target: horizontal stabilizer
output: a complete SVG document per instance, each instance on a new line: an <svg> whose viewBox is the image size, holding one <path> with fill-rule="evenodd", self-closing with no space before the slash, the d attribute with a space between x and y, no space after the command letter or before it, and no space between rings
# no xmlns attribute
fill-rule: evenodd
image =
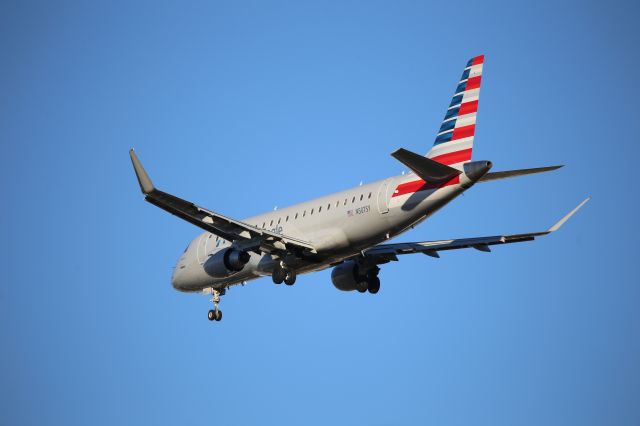
<svg viewBox="0 0 640 426"><path fill-rule="evenodd" d="M483 177L479 179L479 182L484 182L515 177L532 174L542 173L559 169L564 165L558 165L556 166L552 166L536 168L522 169L494 172L487 173Z"/></svg>
<svg viewBox="0 0 640 426"><path fill-rule="evenodd" d="M411 169L412 171L426 182L434 184L439 184L448 181L462 172L458 170L402 148L401 148L390 154L395 158Z"/></svg>

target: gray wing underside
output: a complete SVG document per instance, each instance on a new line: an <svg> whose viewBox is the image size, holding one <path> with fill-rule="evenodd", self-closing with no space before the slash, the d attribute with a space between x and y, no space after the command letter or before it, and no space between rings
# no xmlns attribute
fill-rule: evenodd
<svg viewBox="0 0 640 426"><path fill-rule="evenodd" d="M252 226L243 222L200 207L195 204L157 189L153 185L150 179L133 150L130 150L131 159L142 191L146 201L202 229L234 243L236 247L246 250L253 250L272 251L297 249L315 252L313 245L305 241Z"/></svg>
<svg viewBox="0 0 640 426"><path fill-rule="evenodd" d="M193 224L226 240L236 242L236 246L248 250L256 249L264 244L271 245L275 248L284 250L288 246L297 246L304 249L314 250L311 244L305 241L256 227L198 206L190 202L159 190L155 190L146 195L146 201ZM284 246L277 244L281 242Z"/></svg>
<svg viewBox="0 0 640 426"><path fill-rule="evenodd" d="M391 244L383 244L375 246L363 251L362 255L372 259L377 263L384 263L396 260L398 255L420 253L434 257L439 257L439 252L443 251L470 248L472 248L482 251L489 252L492 245L507 244L520 242L531 241L538 237L547 235L557 230L573 215L585 204L590 200L590 196L572 210L547 230L543 231L527 233L507 235L500 235L481 237L431 241L399 243Z"/></svg>

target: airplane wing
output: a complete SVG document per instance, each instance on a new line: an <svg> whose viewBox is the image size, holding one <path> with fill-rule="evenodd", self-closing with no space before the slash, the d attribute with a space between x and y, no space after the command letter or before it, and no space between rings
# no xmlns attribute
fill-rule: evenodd
<svg viewBox="0 0 640 426"><path fill-rule="evenodd" d="M136 155L133 149L130 149L130 155L137 178L146 201L186 221L235 244L238 249L253 251L302 251L306 250L315 253L314 246L305 241L259 228L198 206L190 202L159 190L154 187L150 179Z"/></svg>
<svg viewBox="0 0 640 426"><path fill-rule="evenodd" d="M390 261L397 261L397 255L407 254L420 253L434 257L440 257L438 252L449 250L469 248L474 248L481 251L487 252L491 251L489 246L493 245L514 243L534 240L535 238L549 234L557 230L573 215L585 204L591 199L588 197L551 227L545 231L508 235L501 235L482 237L432 241L400 243L392 244L383 244L375 246L363 251L362 255L371 259L378 263L386 263Z"/></svg>

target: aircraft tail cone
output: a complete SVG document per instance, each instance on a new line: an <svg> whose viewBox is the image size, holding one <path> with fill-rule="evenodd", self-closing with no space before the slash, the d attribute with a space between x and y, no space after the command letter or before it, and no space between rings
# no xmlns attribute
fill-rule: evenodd
<svg viewBox="0 0 640 426"><path fill-rule="evenodd" d="M492 161L477 161L469 162L464 164L464 171L467 176L471 181L476 182L484 176L492 167Z"/></svg>

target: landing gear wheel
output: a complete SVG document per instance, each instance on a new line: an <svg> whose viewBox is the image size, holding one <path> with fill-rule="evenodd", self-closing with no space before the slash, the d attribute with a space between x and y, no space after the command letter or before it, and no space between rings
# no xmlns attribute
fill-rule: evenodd
<svg viewBox="0 0 640 426"><path fill-rule="evenodd" d="M208 318L210 321L214 321L216 317L215 311L213 310L209 310L208 313Z"/></svg>
<svg viewBox="0 0 640 426"><path fill-rule="evenodd" d="M361 293L365 293L367 291L368 287L368 282L365 280L363 280L356 283L356 290Z"/></svg>
<svg viewBox="0 0 640 426"><path fill-rule="evenodd" d="M281 284L285 279L287 274L285 270L284 269L280 267L276 267L273 272L272 275L272 279L275 284Z"/></svg>
<svg viewBox="0 0 640 426"><path fill-rule="evenodd" d="M369 278L368 283L368 289L369 293L373 294L377 294L380 289L380 280L377 276L373 276Z"/></svg>
<svg viewBox="0 0 640 426"><path fill-rule="evenodd" d="M284 282L285 284L290 286L294 284L296 280L297 276L295 272L293 271L289 271L288 273L287 271L285 278L284 277Z"/></svg>
<svg viewBox="0 0 640 426"><path fill-rule="evenodd" d="M216 312L215 310L215 321L221 321L222 317L222 312L221 310L217 310Z"/></svg>

